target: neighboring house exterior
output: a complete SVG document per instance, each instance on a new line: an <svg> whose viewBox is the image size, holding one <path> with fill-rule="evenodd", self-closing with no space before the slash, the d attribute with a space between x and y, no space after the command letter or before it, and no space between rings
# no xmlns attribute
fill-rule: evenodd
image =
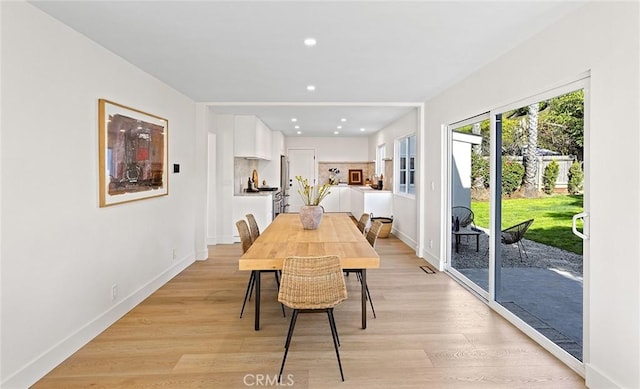
<svg viewBox="0 0 640 389"><path fill-rule="evenodd" d="M471 155L473 151L473 146L482 144L482 138L480 135L468 134L452 131L452 150L451 173L451 206L463 206L471 209L471 190L472 186L471 171Z"/></svg>

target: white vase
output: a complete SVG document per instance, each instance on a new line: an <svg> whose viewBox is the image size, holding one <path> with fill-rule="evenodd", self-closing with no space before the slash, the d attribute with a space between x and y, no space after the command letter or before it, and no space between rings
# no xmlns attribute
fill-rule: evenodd
<svg viewBox="0 0 640 389"><path fill-rule="evenodd" d="M320 224L324 210L321 206L309 206L305 205L301 207L299 214L301 222L304 229L313 230L318 228Z"/></svg>

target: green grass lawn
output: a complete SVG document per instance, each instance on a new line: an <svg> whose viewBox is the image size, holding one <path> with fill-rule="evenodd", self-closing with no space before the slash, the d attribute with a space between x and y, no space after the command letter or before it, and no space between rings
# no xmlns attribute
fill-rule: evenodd
<svg viewBox="0 0 640 389"><path fill-rule="evenodd" d="M544 244L564 249L575 253L582 254L582 239L572 234L572 216L583 211L583 195L554 195L535 199L517 198L511 199L507 198L502 200L502 229L509 227L529 219L535 219L524 238ZM474 221L477 226L489 229L489 201L472 201L471 207L474 213ZM577 227L582 227L580 222Z"/></svg>

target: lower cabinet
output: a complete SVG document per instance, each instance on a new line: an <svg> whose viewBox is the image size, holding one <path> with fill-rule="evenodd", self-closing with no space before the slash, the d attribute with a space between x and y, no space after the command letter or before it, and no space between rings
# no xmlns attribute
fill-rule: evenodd
<svg viewBox="0 0 640 389"><path fill-rule="evenodd" d="M375 217L389 217L393 215L392 206L392 193L388 192L379 192L373 191L373 193L365 193L365 212L371 214Z"/></svg>
<svg viewBox="0 0 640 389"><path fill-rule="evenodd" d="M379 191L366 189L362 190L353 188L351 194L351 212L357 220L363 213L371 214L375 217L389 217L393 215L392 206L392 193L389 191Z"/></svg>
<svg viewBox="0 0 640 389"><path fill-rule="evenodd" d="M350 194L350 211L355 218L359 219L364 212L364 195L361 190L355 189L351 189Z"/></svg>
<svg viewBox="0 0 640 389"><path fill-rule="evenodd" d="M322 201L320 205L324 208L324 212L340 212L340 193L339 189L342 189L336 186L332 186L329 191L329 193Z"/></svg>
<svg viewBox="0 0 640 389"><path fill-rule="evenodd" d="M351 188L347 187L339 187L339 194L340 204L339 211L342 212L351 212Z"/></svg>
<svg viewBox="0 0 640 389"><path fill-rule="evenodd" d="M272 214L272 195L256 195L234 196L233 201L232 217L234 242L239 242L240 238L235 224L238 220L242 219L246 220L246 214L252 213L256 219L260 232L264 231L271 222L273 217Z"/></svg>
<svg viewBox="0 0 640 389"><path fill-rule="evenodd" d="M332 186L330 189L330 193L322 200L321 204L323 207L325 212L351 212L351 188L346 186Z"/></svg>

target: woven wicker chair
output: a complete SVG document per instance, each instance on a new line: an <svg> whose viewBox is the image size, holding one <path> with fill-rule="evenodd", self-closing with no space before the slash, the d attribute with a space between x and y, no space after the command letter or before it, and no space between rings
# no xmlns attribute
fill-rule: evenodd
<svg viewBox="0 0 640 389"><path fill-rule="evenodd" d="M335 350L340 370L342 381L344 381L344 377L338 349L340 343L332 309L347 298L347 292L339 257L335 256L322 256L318 257L289 257L284 260L282 274L282 281L278 299L283 304L293 309L293 312L285 344L285 350L281 367L277 381L280 382L298 315L301 312L326 312L328 316Z"/></svg>
<svg viewBox="0 0 640 389"><path fill-rule="evenodd" d="M380 230L382 227L382 222L375 220L371 225L371 227L367 233L366 238L373 248L375 247L375 243ZM344 271L347 276L351 273L356 273L359 282L362 283L362 269L347 269ZM365 287L366 293L366 297L369 301L372 311L374 318L377 318L375 310L369 290L368 285Z"/></svg>
<svg viewBox="0 0 640 389"><path fill-rule="evenodd" d="M236 226L238 230L240 236L243 252L244 254L249 249L253 242L250 233L249 228L245 220L240 220L236 222ZM241 319L243 315L247 300L250 300L256 280L256 278L258 275L258 271L252 271L248 282L240 315ZM273 272L279 289L280 286L279 271L273 270L266 270L262 272ZM285 311L283 305L281 305L283 314L285 317Z"/></svg>
<svg viewBox="0 0 640 389"><path fill-rule="evenodd" d="M260 235L259 227L258 226L255 218L253 214L247 214L246 216L249 226L251 238L251 241L254 242Z"/></svg>
<svg viewBox="0 0 640 389"><path fill-rule="evenodd" d="M382 228L382 222L381 222L377 220L371 224L371 227L367 233L366 237L367 241L371 244L372 247L375 247L375 243L381 228Z"/></svg>
<svg viewBox="0 0 640 389"><path fill-rule="evenodd" d="M363 213L357 223L357 226L360 232L364 234L368 221L369 223L370 216L369 214Z"/></svg>

